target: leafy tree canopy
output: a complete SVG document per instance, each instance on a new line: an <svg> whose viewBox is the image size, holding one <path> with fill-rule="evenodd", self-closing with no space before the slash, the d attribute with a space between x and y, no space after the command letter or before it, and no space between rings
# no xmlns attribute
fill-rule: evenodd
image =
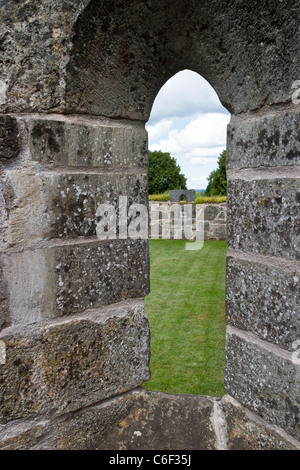
<svg viewBox="0 0 300 470"><path fill-rule="evenodd" d="M148 178L149 194L160 194L170 190L179 189L187 189L185 176L181 173L181 169L179 165L177 165L175 158L171 157L170 153L159 151L149 151L149 161Z"/></svg>
<svg viewBox="0 0 300 470"><path fill-rule="evenodd" d="M226 163L226 149L220 155L218 162L218 168L210 173L208 180L208 184L205 193L206 196L211 196L226 195L227 191Z"/></svg>

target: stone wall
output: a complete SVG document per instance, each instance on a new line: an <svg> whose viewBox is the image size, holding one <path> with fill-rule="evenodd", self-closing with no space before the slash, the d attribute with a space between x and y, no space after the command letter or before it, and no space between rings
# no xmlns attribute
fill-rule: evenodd
<svg viewBox="0 0 300 470"><path fill-rule="evenodd" d="M150 201L150 225L149 238L166 238L174 239L174 227L182 227L182 235L178 234L179 239L187 240L190 239L190 233L185 234L185 227L184 220L189 218L189 214L185 212L186 206L187 205L169 202L160 202ZM226 240L226 217L227 207L225 202L220 204L201 204L201 209L203 209L203 218L204 240ZM192 233L194 237L196 237L197 221L196 204L190 203L192 209L191 214ZM165 232L170 231L170 238ZM164 228L164 224L166 224L166 231Z"/></svg>
<svg viewBox="0 0 300 470"><path fill-rule="evenodd" d="M0 444L2 449L129 449L133 448L254 449L300 449L299 406L299 238L299 101L294 91L300 78L299 29L300 6L298 0L225 1L152 0L134 1L64 0L8 0L0 2L0 153L1 175L0 208L0 299ZM147 135L145 129L154 100L161 86L178 71L188 68L197 72L207 79L232 115L228 128L227 151L228 198L227 203L227 329L225 371L225 397L217 399L145 392L140 385L149 378L150 332L142 301L149 292L149 257L147 240L116 239L99 240L96 233L98 204L108 203L115 207L121 195L130 201L147 205Z"/></svg>

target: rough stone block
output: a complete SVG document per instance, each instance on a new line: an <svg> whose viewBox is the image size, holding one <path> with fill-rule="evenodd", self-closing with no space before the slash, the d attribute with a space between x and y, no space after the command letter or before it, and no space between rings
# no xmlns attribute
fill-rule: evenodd
<svg viewBox="0 0 300 470"><path fill-rule="evenodd" d="M261 1L255 9L237 1L225 13L223 4L216 0L205 3L198 3L181 0L171 4L157 1L149 3L136 0L133 5L125 1L115 4L84 0L72 2L57 0L45 3L7 0L2 9L1 22L2 66L0 72L0 108L5 112L31 112L35 111L101 114L117 117L121 116L147 120L154 100L161 86L173 75L186 67L203 74L216 90L222 103L231 111L238 113L274 103L282 103L291 101L293 77L298 77L298 50L299 36L297 19L299 15L299 6L296 0L292 4L292 8L287 8L284 2ZM251 69L255 62L255 74Z"/></svg>
<svg viewBox="0 0 300 470"><path fill-rule="evenodd" d="M17 120L14 118L7 115L0 115L0 164L5 164L9 162L18 157L20 150L18 134L19 133Z"/></svg>
<svg viewBox="0 0 300 470"><path fill-rule="evenodd" d="M22 422L18 424L11 426L0 426L0 450L31 450L41 439L43 437L46 430L46 423L44 422L30 423L32 422Z"/></svg>
<svg viewBox="0 0 300 470"><path fill-rule="evenodd" d="M71 417L59 423L58 448L66 450L190 450L215 450L217 445L215 431L212 421L214 406L214 400L208 397L177 395L155 392L137 391L109 402L98 407L83 412L75 417Z"/></svg>
<svg viewBox="0 0 300 470"><path fill-rule="evenodd" d="M227 331L224 384L226 392L247 408L263 418L269 423L280 427L294 438L299 440L300 434L300 383L299 364L294 361L292 354L269 343L260 340L250 333L245 333L228 326Z"/></svg>
<svg viewBox="0 0 300 470"><path fill-rule="evenodd" d="M271 179L250 181L238 180L232 180L228 181L227 239L229 248L256 253L282 257L288 259L300 259L299 244L299 234L300 220L299 215L300 203L299 180L287 179Z"/></svg>
<svg viewBox="0 0 300 470"><path fill-rule="evenodd" d="M26 118L25 122L28 133L28 145L32 159L43 165L88 167L113 169L120 168L146 168L148 164L147 141L147 135L143 122L118 121L99 118L70 117L54 115L49 118Z"/></svg>
<svg viewBox="0 0 300 470"><path fill-rule="evenodd" d="M116 116L125 115L148 117L154 99L159 89L172 75L186 67L204 74L217 92L221 101L231 112L239 113L259 108L266 104L289 102L291 98L291 77L296 76L295 53L299 38L295 17L299 10L293 3L293 15L281 4L262 2L254 10L243 4L235 3L224 13L223 5L216 1L205 3L191 3L184 0L172 5L155 2L150 4L137 2L133 12L124 7L124 1L113 9L91 3L79 18L67 70L67 104L70 110L77 109L94 114L114 112ZM123 24L123 34L115 34L115 29L118 24ZM166 16L172 23L171 29L165 21ZM152 20L153 11L156 17L155 26ZM255 62L255 75L250 71ZM221 14L223 22L217 21ZM282 40L275 41L279 34ZM145 27L150 33L144 33Z"/></svg>
<svg viewBox="0 0 300 470"><path fill-rule="evenodd" d="M214 224L210 227L211 229L212 235L211 233L210 238L212 238L216 240L226 240L226 223L224 222L221 224Z"/></svg>
<svg viewBox="0 0 300 470"><path fill-rule="evenodd" d="M227 150L227 169L235 169L251 167L266 167L278 165L294 165L300 162L300 144L299 107L294 106L285 111L275 113L271 112L266 116L247 119L233 116L228 127Z"/></svg>
<svg viewBox="0 0 300 470"><path fill-rule="evenodd" d="M0 257L0 331L3 327L8 326L8 325L10 321L9 304L9 291L7 283L3 272L3 267L2 260Z"/></svg>
<svg viewBox="0 0 300 470"><path fill-rule="evenodd" d="M0 420L1 424L18 419L39 416L51 416L71 412L98 402L106 398L117 395L141 385L144 381L149 380L149 362L150 354L148 321L141 303L126 303L105 309L92 311L85 315L60 321L19 328L9 328L1 332L0 339L6 343L6 363L0 366L1 397Z"/></svg>
<svg viewBox="0 0 300 470"><path fill-rule="evenodd" d="M230 256L227 259L227 279L226 300L227 322L237 328L250 331L263 339L292 351L293 342L299 339L300 324L299 297L300 292L299 273L284 269L278 262L278 267L266 264L234 258Z"/></svg>
<svg viewBox="0 0 300 470"><path fill-rule="evenodd" d="M277 427L271 426L259 417L242 406L227 394L222 400L223 411L225 415L226 425L226 438L228 450L260 450L264 451L269 450L300 450L300 442L296 441L282 431Z"/></svg>
<svg viewBox="0 0 300 470"><path fill-rule="evenodd" d="M51 5L47 3L40 4L34 0L29 4L22 0L20 4L6 1L1 10L1 23L0 27L2 51L2 65L0 73L0 108L5 112L15 112L52 110L60 105L65 87L63 76L65 66L68 61L68 51L71 46L72 24L87 0L77 0L71 4L58 0L54 0Z"/></svg>
<svg viewBox="0 0 300 470"><path fill-rule="evenodd" d="M212 221L218 217L221 212L222 209L216 205L206 205L204 211L204 219L207 221Z"/></svg>
<svg viewBox="0 0 300 470"><path fill-rule="evenodd" d="M3 275L7 286L7 299L3 305L4 312L6 312L6 320L14 323L32 323L47 318L80 312L86 309L114 303L133 298L141 298L149 293L149 264L148 241L138 240L108 240L57 246L31 251L2 255L3 269Z"/></svg>
<svg viewBox="0 0 300 470"><path fill-rule="evenodd" d="M3 284L5 282L6 290L1 305L2 311L6 313L4 326L7 325L20 323L24 324L36 322L46 318L52 318L57 315L56 296L56 289L59 282L55 275L55 257L54 252L49 250L31 250L19 252L14 252L10 254L1 253L2 273Z"/></svg>
<svg viewBox="0 0 300 470"><path fill-rule="evenodd" d="M123 196L127 197L128 209L131 204L144 204L148 209L147 180L147 175L131 174L99 174L79 172L75 173L35 172L31 173L19 171L7 171L2 177L2 190L5 207L2 213L2 223L5 242L11 244L21 244L28 245L35 241L52 238L60 238L86 236L96 236L96 227L99 220L96 213L99 205L110 203L117 214L119 207L119 197Z"/></svg>
<svg viewBox="0 0 300 470"><path fill-rule="evenodd" d="M52 182L52 187L55 191L52 197L52 210L51 237L96 236L96 227L98 220L96 212L99 204L111 204L117 213L119 208L119 197L127 196L128 210L130 205L135 204L143 204L147 209L148 205L147 182L147 176L143 175L81 175L69 175L60 177Z"/></svg>
<svg viewBox="0 0 300 470"><path fill-rule="evenodd" d="M105 242L58 247L55 249L56 273L57 310L62 313L69 313L105 304L109 304L132 298L142 298L149 294L149 264L148 241L140 240L116 240Z"/></svg>
<svg viewBox="0 0 300 470"><path fill-rule="evenodd" d="M1 219L0 223L2 235L1 245L22 243L27 244L44 237L49 231L49 219L47 205L52 202L48 200L50 193L44 194L42 181L37 174L11 170L2 172L0 179L0 197L1 209L0 213Z"/></svg>

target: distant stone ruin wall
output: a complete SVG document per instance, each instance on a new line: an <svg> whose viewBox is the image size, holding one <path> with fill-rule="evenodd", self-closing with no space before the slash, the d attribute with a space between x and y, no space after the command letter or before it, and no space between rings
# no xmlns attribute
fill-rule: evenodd
<svg viewBox="0 0 300 470"><path fill-rule="evenodd" d="M163 227L164 223L170 221L170 239L176 238L176 234L174 234L174 226L176 227L180 222L176 216L177 211L174 210L174 207L179 207L178 203L170 202L162 202L150 201L150 225L149 238L158 238L156 233L159 233L159 238L169 238L164 235ZM204 240L226 240L226 230L227 208L226 203L221 203L219 204L204 204L200 206L204 211ZM186 240L189 238L185 236L184 227L182 222L184 217L185 204L180 204L181 224L183 228L182 231L182 239ZM194 233L196 229L196 204L190 203L192 207L192 224ZM159 212L154 216L153 217L154 212Z"/></svg>

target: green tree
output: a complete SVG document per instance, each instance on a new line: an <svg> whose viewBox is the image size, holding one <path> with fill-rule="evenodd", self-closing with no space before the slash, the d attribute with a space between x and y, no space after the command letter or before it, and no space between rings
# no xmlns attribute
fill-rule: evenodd
<svg viewBox="0 0 300 470"><path fill-rule="evenodd" d="M208 196L226 195L227 191L226 163L226 149L220 155L218 162L218 168L210 173L208 180L208 184L205 192L207 197Z"/></svg>
<svg viewBox="0 0 300 470"><path fill-rule="evenodd" d="M179 189L187 189L185 176L181 172L181 168L177 163L175 158L171 157L170 153L159 151L149 151L149 161L148 178L149 194L160 194L170 190Z"/></svg>

